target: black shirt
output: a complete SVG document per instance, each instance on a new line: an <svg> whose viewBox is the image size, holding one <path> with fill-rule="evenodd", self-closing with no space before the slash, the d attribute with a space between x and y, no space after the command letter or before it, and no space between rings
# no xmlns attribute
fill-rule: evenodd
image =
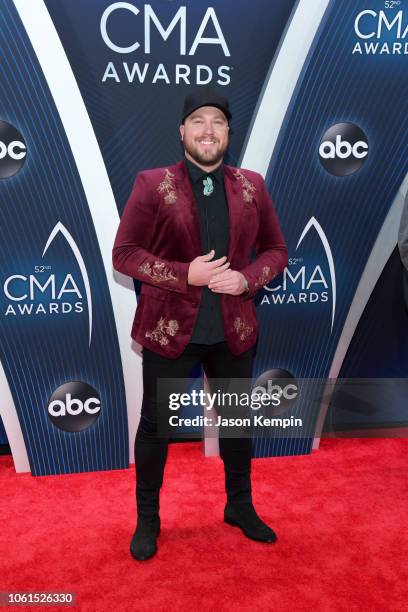
<svg viewBox="0 0 408 612"><path fill-rule="evenodd" d="M206 172L186 158L186 163L196 202L200 226L200 235L203 255L214 249L215 253L213 260L218 259L228 253L229 232L229 219L228 206L224 186L223 163L210 173ZM221 294L213 292L205 285L202 289L202 293L197 320L190 342L205 344L213 344L225 340L224 329L222 318L220 302ZM208 195L204 194L205 187L203 182L207 177L211 178L213 185L213 191Z"/></svg>

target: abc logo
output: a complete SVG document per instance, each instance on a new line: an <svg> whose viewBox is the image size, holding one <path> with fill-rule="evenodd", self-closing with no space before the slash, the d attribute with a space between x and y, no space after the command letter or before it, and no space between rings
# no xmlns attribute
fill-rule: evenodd
<svg viewBox="0 0 408 612"><path fill-rule="evenodd" d="M96 421L100 415L101 407L100 398L95 389L86 383L78 381L74 381L62 385L54 391L49 400L47 409L48 415L52 423L62 430L70 432L77 432L86 429Z"/></svg>
<svg viewBox="0 0 408 612"><path fill-rule="evenodd" d="M357 125L350 123L340 123L333 126L326 131L321 141L319 148L319 155L322 166L330 173L336 176L344 176L349 175L359 170L366 160L368 155L368 143L366 135Z"/></svg>
<svg viewBox="0 0 408 612"><path fill-rule="evenodd" d="M276 368L265 372L258 377L252 388L252 394L267 394L271 399L270 403L263 401L263 409L267 418L273 418L284 413L293 406L299 393L297 381L291 373L285 370ZM279 398L279 403L276 402L276 398Z"/></svg>
<svg viewBox="0 0 408 612"><path fill-rule="evenodd" d="M26 145L22 136L18 130L8 123L0 120L0 178L4 179L15 175L22 167L26 158Z"/></svg>

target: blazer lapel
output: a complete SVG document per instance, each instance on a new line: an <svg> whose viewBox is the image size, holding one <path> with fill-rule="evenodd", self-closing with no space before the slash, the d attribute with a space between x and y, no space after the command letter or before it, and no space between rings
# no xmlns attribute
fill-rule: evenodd
<svg viewBox="0 0 408 612"><path fill-rule="evenodd" d="M202 255L199 219L194 195L189 178L187 167L182 159L175 167L175 173L178 204L184 209L183 219L185 223L195 251ZM233 170L230 166L224 164L224 182L229 213L229 233L228 262L232 257L239 237L241 218L243 211L243 201L240 183L234 175Z"/></svg>
<svg viewBox="0 0 408 612"><path fill-rule="evenodd" d="M241 216L243 212L243 200L241 192L241 187L230 166L224 165L224 180L225 188L229 211L229 225L230 223L229 235L228 261L231 261L233 255L238 241L241 223Z"/></svg>
<svg viewBox="0 0 408 612"><path fill-rule="evenodd" d="M194 249L198 255L202 255L202 248L201 241L199 220L197 208L194 195L190 181L187 168L184 161L180 161L175 168L176 185L178 201L178 205L182 207L184 213L182 216L184 222L187 228Z"/></svg>

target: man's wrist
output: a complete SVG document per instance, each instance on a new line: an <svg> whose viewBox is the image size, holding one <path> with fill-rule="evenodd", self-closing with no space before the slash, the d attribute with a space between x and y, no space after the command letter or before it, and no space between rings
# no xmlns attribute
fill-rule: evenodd
<svg viewBox="0 0 408 612"><path fill-rule="evenodd" d="M249 284L247 280L244 275L242 275L243 279L243 291L242 293L244 294L249 292Z"/></svg>

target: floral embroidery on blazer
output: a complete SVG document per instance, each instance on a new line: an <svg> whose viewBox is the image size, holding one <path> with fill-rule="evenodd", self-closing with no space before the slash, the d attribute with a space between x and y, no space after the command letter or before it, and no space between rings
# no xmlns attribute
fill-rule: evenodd
<svg viewBox="0 0 408 612"><path fill-rule="evenodd" d="M253 329L253 327L249 325L239 317L237 317L234 321L234 327L239 336L240 340L244 340L252 333Z"/></svg>
<svg viewBox="0 0 408 612"><path fill-rule="evenodd" d="M154 330L147 330L145 333L145 337L150 338L152 341L159 342L159 344L163 346L168 344L169 340L168 336L175 336L179 328L178 320L167 320L161 316Z"/></svg>
<svg viewBox="0 0 408 612"><path fill-rule="evenodd" d="M166 168L165 170L164 179L160 183L157 188L158 192L161 194L165 194L164 198L165 202L169 204L173 204L177 201L177 197L175 189L174 182L175 175Z"/></svg>
<svg viewBox="0 0 408 612"><path fill-rule="evenodd" d="M236 170L234 174L237 179L241 181L242 185L242 189L243 199L246 202L251 202L256 189L255 185L250 181L247 178L240 170Z"/></svg>
<svg viewBox="0 0 408 612"><path fill-rule="evenodd" d="M167 268L164 262L154 261L153 267L148 261L139 266L138 270L140 273L150 277L153 280L157 282L166 281L178 281L177 277Z"/></svg>
<svg viewBox="0 0 408 612"><path fill-rule="evenodd" d="M264 286L268 281L269 278L270 268L269 266L266 266L262 268L262 272L258 279L257 280L254 285L256 287L260 286Z"/></svg>

